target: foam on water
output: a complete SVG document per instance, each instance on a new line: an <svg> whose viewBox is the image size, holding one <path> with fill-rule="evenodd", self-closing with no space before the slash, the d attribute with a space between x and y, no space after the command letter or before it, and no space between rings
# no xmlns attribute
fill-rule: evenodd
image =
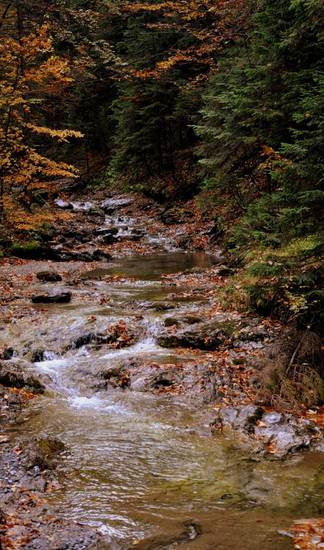
<svg viewBox="0 0 324 550"><path fill-rule="evenodd" d="M157 345L153 337L149 337L144 340L135 344L135 345L129 347L125 349L117 350L111 350L106 354L101 357L104 359L112 359L118 357L126 356L135 354L158 353L158 352L165 353L165 350Z"/></svg>
<svg viewBox="0 0 324 550"><path fill-rule="evenodd" d="M98 409L102 408L103 404L104 404L103 400L98 397L99 396L85 397L87 396L74 395L69 398L69 402L72 407L80 409L85 408L91 408Z"/></svg>
<svg viewBox="0 0 324 550"><path fill-rule="evenodd" d="M111 403L107 402L107 400L95 395L90 397L77 395L73 395L69 397L69 404L72 408L77 409L92 409L96 411L109 412L115 415L129 415L130 413L128 409L124 406L118 403Z"/></svg>
<svg viewBox="0 0 324 550"><path fill-rule="evenodd" d="M38 370L45 373L52 374L57 372L57 371L67 367L71 365L71 360L70 360L66 358L61 358L57 359L54 359L46 360L38 362L35 362L35 365Z"/></svg>

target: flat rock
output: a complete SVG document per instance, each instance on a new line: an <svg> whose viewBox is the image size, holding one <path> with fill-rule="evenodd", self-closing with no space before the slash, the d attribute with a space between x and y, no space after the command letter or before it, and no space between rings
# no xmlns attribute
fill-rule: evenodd
<svg viewBox="0 0 324 550"><path fill-rule="evenodd" d="M21 258L25 259L38 260L57 260L57 255L56 250L48 246L43 245L39 243L37 245L30 247L27 245L22 245L16 246L11 248L11 255Z"/></svg>
<svg viewBox="0 0 324 550"><path fill-rule="evenodd" d="M100 368L94 375L94 380L90 381L94 388L98 390L112 389L163 394L170 396L174 395L179 399L180 397L197 405L197 403L209 403L216 400L217 396L218 386L222 385L224 381L217 378L217 376L210 365L194 364L180 367L176 364L161 364L146 362L134 358L127 360L121 360L119 364L109 367Z"/></svg>
<svg viewBox="0 0 324 550"><path fill-rule="evenodd" d="M71 300L72 295L71 292L67 291L68 292L59 292L48 294L41 294L32 296L32 302L35 303L69 303Z"/></svg>
<svg viewBox="0 0 324 550"><path fill-rule="evenodd" d="M174 332L165 332L160 335L157 340L160 346L169 348L178 347L192 348L206 350L211 350L216 349L227 339L233 336L235 330L240 323L237 321L230 320L226 321L214 321L203 323L197 323L194 328L187 328Z"/></svg>
<svg viewBox="0 0 324 550"><path fill-rule="evenodd" d="M132 199L124 197L119 197L121 198L110 198L103 201L100 205L103 210L108 214L112 213L119 208L127 206L131 204L132 203Z"/></svg>

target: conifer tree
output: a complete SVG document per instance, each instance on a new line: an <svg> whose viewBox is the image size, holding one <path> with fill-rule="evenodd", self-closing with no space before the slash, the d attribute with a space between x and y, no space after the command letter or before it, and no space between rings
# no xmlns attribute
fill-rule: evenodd
<svg viewBox="0 0 324 550"><path fill-rule="evenodd" d="M228 244L246 263L247 282L245 287L251 299L251 304L263 313L268 313L279 304L308 323L320 324L323 293L320 289L320 256L323 245L323 219L321 207L323 203L324 97L324 4L319 0L291 0L287 2L264 0L255 3L255 12L247 38L236 47L225 52L218 70L211 79L202 114L202 122L195 128L201 140L200 154L206 182L213 189L219 201L226 203L227 214L231 222L227 226Z"/></svg>
<svg viewBox="0 0 324 550"><path fill-rule="evenodd" d="M323 61L324 57L323 40L323 3L317 0L305 0L286 2L263 0L257 7L249 37L236 48L226 52L215 75L211 79L202 114L202 123L195 129L202 140L201 163L205 168L206 180L232 197L238 207L246 213L245 220L251 220L251 235L261 239L272 233L275 243L277 233L286 238L306 232L313 226L316 212L310 205L319 199L323 169Z"/></svg>

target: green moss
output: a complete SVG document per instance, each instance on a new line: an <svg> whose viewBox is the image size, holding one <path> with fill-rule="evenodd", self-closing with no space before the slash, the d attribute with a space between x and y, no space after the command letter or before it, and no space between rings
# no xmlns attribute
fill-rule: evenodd
<svg viewBox="0 0 324 550"><path fill-rule="evenodd" d="M282 264L264 263L254 263L248 267L248 273L252 275L252 276L261 277L269 277L278 275L282 273L283 269L283 268Z"/></svg>
<svg viewBox="0 0 324 550"><path fill-rule="evenodd" d="M11 251L14 252L19 252L28 251L26 252L38 250L41 246L39 242L35 240L30 240L32 241L22 242L18 242L12 243L11 247Z"/></svg>
<svg viewBox="0 0 324 550"><path fill-rule="evenodd" d="M10 250L11 254L18 257L28 259L33 259L37 258L42 255L43 248L40 242L35 240L31 240L24 242L16 242L11 244Z"/></svg>

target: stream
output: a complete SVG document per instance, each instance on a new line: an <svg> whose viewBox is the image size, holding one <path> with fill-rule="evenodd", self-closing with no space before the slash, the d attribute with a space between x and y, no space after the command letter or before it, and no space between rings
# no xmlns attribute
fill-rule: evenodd
<svg viewBox="0 0 324 550"><path fill-rule="evenodd" d="M164 282L162 275L196 267L202 269L211 265L214 258L202 253L167 252L146 257L134 256L104 264L100 268L84 274L85 285L72 287L61 283L59 287L73 291L71 304L39 306L47 311L40 326L22 318L1 333L1 343L15 342L18 352L32 342L35 348L47 349L42 360L35 364L37 370L49 380L50 391L31 404L20 424L11 428L13 435L28 439L43 433L64 441L68 450L62 467L60 488L48 496L49 503L55 507L63 517L93 526L129 547L147 537L153 542L144 548L162 548L268 550L291 549L290 539L278 534L278 530L287 529L294 519L318 514L321 499L320 490L321 461L317 454L302 454L283 461L254 458L244 452L234 440L220 436L210 436L206 410L199 410L183 399L119 389L94 389L92 382L100 368L135 359L147 359L161 363L176 363L190 357L190 349L178 356L177 351L160 348L155 340L164 319L171 312L158 310L154 305L167 299L172 289L173 294L184 292L182 287L172 288ZM140 326L140 336L136 343L122 349L82 346L76 349L63 346L94 325L97 329L122 320ZM173 301L177 311L199 311L201 297ZM98 294L107 296L107 302L101 304L96 298ZM179 538L185 526L188 532L186 540ZM39 289L48 290L53 286L39 283Z"/></svg>

